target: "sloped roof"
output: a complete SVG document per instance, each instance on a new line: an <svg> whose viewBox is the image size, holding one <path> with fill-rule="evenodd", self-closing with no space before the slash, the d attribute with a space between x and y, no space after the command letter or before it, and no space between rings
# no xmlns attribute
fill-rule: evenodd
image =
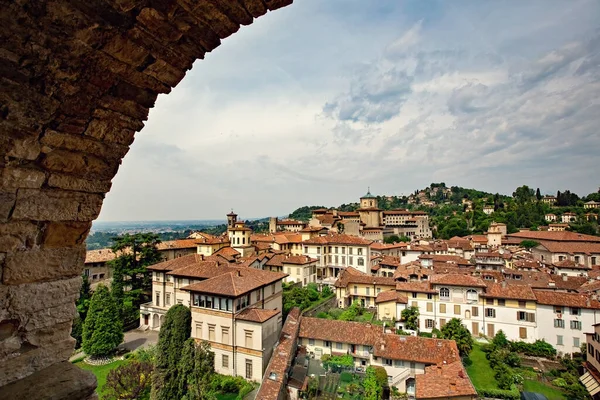
<svg viewBox="0 0 600 400"><path fill-rule="evenodd" d="M269 309L261 309L253 307L249 307L236 314L236 319L243 320L247 321L260 323L264 322L281 313L279 310Z"/></svg>
<svg viewBox="0 0 600 400"><path fill-rule="evenodd" d="M435 365L425 367L425 374L419 374L415 376L416 382L416 398L421 399L434 399L441 398L445 399L464 396L477 396L477 392L474 387L461 362L457 361L447 364L442 363Z"/></svg>

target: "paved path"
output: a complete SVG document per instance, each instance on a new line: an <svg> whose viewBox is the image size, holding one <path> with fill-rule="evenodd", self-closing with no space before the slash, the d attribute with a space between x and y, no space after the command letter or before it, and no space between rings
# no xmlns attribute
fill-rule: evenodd
<svg viewBox="0 0 600 400"><path fill-rule="evenodd" d="M133 330L125 333L123 343L118 347L128 349L129 351L133 351L139 348L146 347L151 345L155 345L158 341L158 331L154 331L150 330L146 331L138 330ZM86 354L82 352L79 352L70 357L69 362L82 357Z"/></svg>

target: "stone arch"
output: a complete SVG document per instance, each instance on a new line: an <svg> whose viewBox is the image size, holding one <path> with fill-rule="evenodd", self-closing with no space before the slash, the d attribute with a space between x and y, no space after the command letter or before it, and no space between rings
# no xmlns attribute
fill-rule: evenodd
<svg viewBox="0 0 600 400"><path fill-rule="evenodd" d="M0 31L0 69L2 88L0 95L0 178L0 331L10 333L0 337L0 347L8 356L0 364L0 398L36 397L38 393L52 394L46 388L59 391L62 398L85 398L93 394L96 379L67 362L75 345L69 335L80 285L85 251L84 241L94 220L98 215L106 192L137 131L141 130L159 93L167 93L183 79L193 62L219 46L221 41L266 12L291 4L293 0L166 0L162 1L134 0L71 1L67 0L0 0L2 8Z"/></svg>
<svg viewBox="0 0 600 400"><path fill-rule="evenodd" d="M164 322L164 317L165 319L164 315L160 315L159 320L159 324L158 326L159 328L162 327L162 326Z"/></svg>
<svg viewBox="0 0 600 400"><path fill-rule="evenodd" d="M152 319L152 324L151 328L154 329L158 327L160 323L158 314L153 314Z"/></svg>

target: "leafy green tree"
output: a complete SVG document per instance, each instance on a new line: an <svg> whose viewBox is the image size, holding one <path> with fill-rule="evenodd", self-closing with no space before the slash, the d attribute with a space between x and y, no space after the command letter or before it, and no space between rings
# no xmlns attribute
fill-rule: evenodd
<svg viewBox="0 0 600 400"><path fill-rule="evenodd" d="M399 243L401 240L401 238L397 235L391 235L384 238L384 243L390 244L395 243Z"/></svg>
<svg viewBox="0 0 600 400"><path fill-rule="evenodd" d="M458 318L452 318L449 322L444 325L441 329L442 338L454 340L456 343L461 356L465 356L469 354L473 346L473 339L470 332L468 330L462 323L462 321Z"/></svg>
<svg viewBox="0 0 600 400"><path fill-rule="evenodd" d="M412 330L417 330L418 324L419 311L418 307L413 307L411 306L402 310L401 315L402 319L405 323L405 328Z"/></svg>
<svg viewBox="0 0 600 400"><path fill-rule="evenodd" d="M519 187L513 192L513 196L515 200L518 204L524 204L530 202L533 198L535 193L533 189L530 188L526 185L522 185L524 186Z"/></svg>
<svg viewBox="0 0 600 400"><path fill-rule="evenodd" d="M214 398L211 388L211 383L214 372L214 353L210 350L210 346L206 341L196 345L194 338L189 338L184 344L182 351L182 355L178 367L179 375L181 378L179 382L180 386L179 391L184 394L186 400L206 400Z"/></svg>
<svg viewBox="0 0 600 400"><path fill-rule="evenodd" d="M103 400L122 400L149 399L150 395L151 381L152 372L153 368L152 364L147 362L132 361L125 364L121 365L116 368L109 371L105 384L102 389L103 391Z"/></svg>
<svg viewBox="0 0 600 400"><path fill-rule="evenodd" d="M499 330L494 337L492 341L493 345L498 348L507 348L511 345L506 335L503 331L504 330Z"/></svg>
<svg viewBox="0 0 600 400"><path fill-rule="evenodd" d="M338 233L343 234L345 230L345 224L340 222L338 222L336 226L337 226Z"/></svg>
<svg viewBox="0 0 600 400"><path fill-rule="evenodd" d="M380 400L383 390L382 386L378 385L375 369L372 365L366 368L366 374L365 378L362 383L364 390L364 399L369 400Z"/></svg>
<svg viewBox="0 0 600 400"><path fill-rule="evenodd" d="M122 322L118 314L117 306L108 289L103 285L99 285L91 299L89 310L83 327L82 342L84 352L91 356L101 356L110 354L123 340Z"/></svg>
<svg viewBox="0 0 600 400"><path fill-rule="evenodd" d="M158 352L152 383L152 395L153 399L160 400L181 399L185 394L181 389L184 385L180 383L185 377L180 376L180 368L178 365L182 357L185 341L190 338L191 332L191 312L189 308L181 304L177 304L168 310L163 324L160 329L158 342L157 346Z"/></svg>
<svg viewBox="0 0 600 400"><path fill-rule="evenodd" d="M142 303L148 300L148 294L151 290L151 275L145 267L163 261L157 247L160 242L158 235L151 233L138 233L133 235L128 234L113 238L114 245L111 248L114 253L118 255L115 259L108 263L113 270L113 292L122 305L126 296L130 299L135 309Z"/></svg>
<svg viewBox="0 0 600 400"><path fill-rule="evenodd" d="M87 275L82 275L82 285L80 290L80 294L79 298L76 303L77 308L80 318L84 321L87 315L91 298L91 288L88 277Z"/></svg>
<svg viewBox="0 0 600 400"><path fill-rule="evenodd" d="M530 249L534 247L537 247L540 243L534 240L524 240L520 242L520 247L522 247L526 249Z"/></svg>

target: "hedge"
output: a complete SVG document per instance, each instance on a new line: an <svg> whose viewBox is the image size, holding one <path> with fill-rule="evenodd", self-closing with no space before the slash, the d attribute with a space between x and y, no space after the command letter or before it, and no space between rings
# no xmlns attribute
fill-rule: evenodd
<svg viewBox="0 0 600 400"><path fill-rule="evenodd" d="M519 391L513 383L510 390L494 389L481 389L477 390L479 397L485 397L501 399L514 400L520 400L520 395Z"/></svg>

